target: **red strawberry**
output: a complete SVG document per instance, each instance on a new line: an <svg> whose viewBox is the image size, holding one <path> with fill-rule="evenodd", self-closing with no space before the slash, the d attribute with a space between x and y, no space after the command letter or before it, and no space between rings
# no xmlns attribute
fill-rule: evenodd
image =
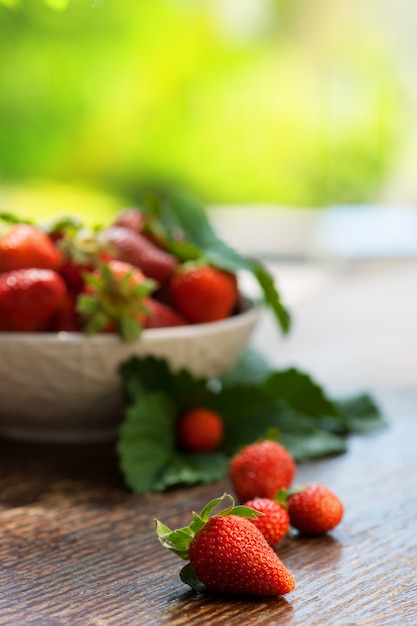
<svg viewBox="0 0 417 626"><path fill-rule="evenodd" d="M291 525L305 535L321 535L326 533L336 527L342 519L344 511L343 505L339 498L329 489L323 485L315 484L309 484L302 490L289 495L288 500L288 509Z"/></svg>
<svg viewBox="0 0 417 626"><path fill-rule="evenodd" d="M170 290L170 296L175 307L193 323L202 323L225 319L231 315L238 299L238 293L237 280L235 275L217 268L209 266L198 266L188 267L184 266L175 273L171 281Z"/></svg>
<svg viewBox="0 0 417 626"><path fill-rule="evenodd" d="M57 312L53 319L51 326L51 330L58 332L64 331L67 332L82 332L80 321L76 309L76 300L72 294L68 293L63 305Z"/></svg>
<svg viewBox="0 0 417 626"><path fill-rule="evenodd" d="M149 312L144 321L144 328L150 329L155 328L173 327L182 326L189 324L187 320L171 307L159 301L152 298L149 298L147 302L147 307Z"/></svg>
<svg viewBox="0 0 417 626"><path fill-rule="evenodd" d="M185 241L184 233L177 226L170 229L164 225L158 217L150 212L140 208L125 208L119 212L113 224L117 226L122 226L130 229L137 233L140 233L159 248L167 250L172 241Z"/></svg>
<svg viewBox="0 0 417 626"><path fill-rule="evenodd" d="M277 596L287 594L295 588L294 579L262 534L248 518L257 514L254 510L246 507L235 507L232 499L232 506L210 517L211 510L227 495L210 502L198 515L194 513L194 519L188 527L174 531L157 521L157 535L163 546L169 549L184 559L189 559L190 563L181 570L181 579L195 589L200 590L205 587L211 591L261 596Z"/></svg>
<svg viewBox="0 0 417 626"><path fill-rule="evenodd" d="M140 233L135 232L129 228L121 226L113 226L100 233L99 240L105 245L110 246L114 251L116 258L137 267L148 277L156 281L161 285L169 281L178 263L177 259L169 253L159 248Z"/></svg>
<svg viewBox="0 0 417 626"><path fill-rule="evenodd" d="M206 408L197 407L189 410L182 415L179 420L177 426L177 432L179 447L186 451L195 452L210 452L218 449L222 441L223 435L223 420L219 414Z"/></svg>
<svg viewBox="0 0 417 626"><path fill-rule="evenodd" d="M78 228L74 225L63 229L58 245L63 253L64 259L59 272L64 279L71 294L77 296L83 289L85 283L84 278L85 272L91 272L101 264L109 261L115 257L105 248L99 242L97 233L95 231L81 227Z"/></svg>
<svg viewBox="0 0 417 626"><path fill-rule="evenodd" d="M143 232L147 220L147 216L145 212L138 208L125 208L120 211L117 215L113 223L117 226L122 226L130 229L138 233Z"/></svg>
<svg viewBox="0 0 417 626"><path fill-rule="evenodd" d="M83 294L79 295L77 310L84 322L83 328L88 335L103 331L110 332L116 332L127 341L133 341L138 338L148 311L147 306L148 296L154 287L153 281L148 280L139 269L127 263L116 260L112 260L85 276L86 286Z"/></svg>
<svg viewBox="0 0 417 626"><path fill-rule="evenodd" d="M251 521L262 533L270 545L274 546L282 540L288 532L289 526L289 516L284 503L284 498L281 502L267 498L255 498L244 503L244 506L250 507L264 514L251 520Z"/></svg>
<svg viewBox="0 0 417 626"><path fill-rule="evenodd" d="M60 309L64 305L67 294L66 287L61 277L54 270L33 268L16 270L0 274L0 331L40 332L49 330L53 317Z"/></svg>
<svg viewBox="0 0 417 626"><path fill-rule="evenodd" d="M231 481L238 500L242 502L258 497L264 497L273 499L279 490L290 486L294 478L296 467L295 462L289 451L276 441L265 440L248 445L241 450L231 459L229 470Z"/></svg>
<svg viewBox="0 0 417 626"><path fill-rule="evenodd" d="M33 225L23 223L19 223L7 227L0 233L0 272L7 272L13 270L35 268L57 270L60 265L62 259L62 255L48 235Z"/></svg>

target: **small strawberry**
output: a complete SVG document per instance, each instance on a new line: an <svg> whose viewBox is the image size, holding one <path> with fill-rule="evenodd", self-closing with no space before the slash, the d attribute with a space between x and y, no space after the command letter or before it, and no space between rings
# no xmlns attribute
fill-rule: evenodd
<svg viewBox="0 0 417 626"><path fill-rule="evenodd" d="M29 269L23 269L0 273L0 331L37 332L44 332L49 330L54 317L65 303L67 295L66 287L61 277L53 270L33 268Z"/></svg>
<svg viewBox="0 0 417 626"><path fill-rule="evenodd" d="M157 328L174 327L187 325L188 321L180 314L171 307L153 298L148 298L147 303L148 313L144 321L143 325L145 329Z"/></svg>
<svg viewBox="0 0 417 626"><path fill-rule="evenodd" d="M154 280L161 285L169 281L175 270L178 264L178 260L174 256L158 247L143 235L128 228L121 226L111 226L100 233L99 238L100 242L113 250L116 258L124 262L126 262L138 268L148 277Z"/></svg>
<svg viewBox="0 0 417 626"><path fill-rule="evenodd" d="M290 486L294 478L296 467L295 462L289 451L276 441L266 440L250 444L242 449L231 459L229 469L230 478L236 495L239 501L243 502L258 497L264 497L273 499L279 490Z"/></svg>
<svg viewBox="0 0 417 626"><path fill-rule="evenodd" d="M301 490L288 495L288 509L291 526L306 535L322 535L333 529L339 524L342 519L344 511L343 505L339 498L328 488L319 484L310 484Z"/></svg>
<svg viewBox="0 0 417 626"><path fill-rule="evenodd" d="M131 342L138 338L148 311L147 306L148 296L154 288L154 283L146 278L140 270L127 263L115 260L111 260L85 276L86 284L84 292L78 297L77 310L83 321L83 328L87 334L93 334L99 332L116 332L124 339Z"/></svg>
<svg viewBox="0 0 417 626"><path fill-rule="evenodd" d="M185 412L180 418L177 425L177 434L179 446L185 451L194 452L210 452L218 449L222 441L224 428L222 418L218 413L203 407L196 407Z"/></svg>
<svg viewBox="0 0 417 626"><path fill-rule="evenodd" d="M265 498L255 498L244 503L244 506L250 507L265 515L259 516L251 520L254 525L260 530L270 545L274 546L280 542L285 536L289 529L289 516L286 508L285 497L281 500Z"/></svg>
<svg viewBox="0 0 417 626"><path fill-rule="evenodd" d="M0 272L7 272L13 270L35 268L44 269L57 270L61 263L62 255L48 235L34 225L22 223L18 223L3 228L0 234Z"/></svg>
<svg viewBox="0 0 417 626"><path fill-rule="evenodd" d="M180 576L182 581L199 591L206 589L216 592L263 596L277 596L286 594L292 591L295 585L293 577L263 536L250 519L257 515L256 511L247 507L235 506L233 499L229 495L232 503L229 507L210 517L213 508L225 498L228 494L213 500L198 514L193 512L193 520L188 527L172 531L158 520L156 524L156 531L161 544L185 560L191 561L181 571Z"/></svg>
<svg viewBox="0 0 417 626"><path fill-rule="evenodd" d="M231 315L239 297L236 276L229 272L206 265L183 265L173 276L170 286L170 297L175 307L187 318L193 323L205 323L225 319Z"/></svg>

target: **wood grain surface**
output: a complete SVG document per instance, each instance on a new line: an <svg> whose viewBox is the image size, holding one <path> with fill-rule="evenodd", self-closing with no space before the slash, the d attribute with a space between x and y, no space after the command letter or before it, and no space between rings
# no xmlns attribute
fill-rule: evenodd
<svg viewBox="0 0 417 626"><path fill-rule="evenodd" d="M188 624L251 624L256 625L287 624L314 626L417 624L417 479L417 390L390 391L385 389L375 394L388 419L388 427L370 435L351 438L348 454L299 466L296 483L319 481L333 489L343 500L346 510L343 522L331 535L317 539L287 538L276 550L296 579L296 590L281 599L259 599L197 594L181 583L178 574L183 562L159 545L154 532L154 519L158 518L173 528L188 523L191 509L198 510L210 499L230 489L227 482L142 496L129 493L123 486L112 445L46 446L0 442L0 626L86 626Z"/></svg>

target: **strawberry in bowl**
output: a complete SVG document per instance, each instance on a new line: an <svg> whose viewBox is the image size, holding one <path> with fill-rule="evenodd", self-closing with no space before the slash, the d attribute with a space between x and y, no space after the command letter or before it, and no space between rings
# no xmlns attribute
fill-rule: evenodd
<svg viewBox="0 0 417 626"><path fill-rule="evenodd" d="M17 439L63 441L98 440L113 437L124 410L119 369L121 364L133 355L144 356L150 355L165 359L174 370L185 368L195 375L207 378L217 377L231 367L245 348L259 319L262 307L240 293L239 272L250 271L257 278L266 303L271 306L284 333L288 330L289 318L270 275L259 263L242 257L216 237L203 211L194 206L174 202L168 205L162 201L156 206L119 211L110 225L91 228L75 218L59 219L48 225L35 224L6 215L0 223L0 392L2 399L0 410L0 435Z"/></svg>

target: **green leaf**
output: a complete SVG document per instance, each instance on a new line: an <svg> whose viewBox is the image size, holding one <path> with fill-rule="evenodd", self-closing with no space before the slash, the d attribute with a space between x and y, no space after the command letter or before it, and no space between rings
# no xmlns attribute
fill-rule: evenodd
<svg viewBox="0 0 417 626"><path fill-rule="evenodd" d="M347 446L345 438L322 429L313 428L309 430L292 431L282 432L280 441L290 452L297 463L319 459L346 452Z"/></svg>
<svg viewBox="0 0 417 626"><path fill-rule="evenodd" d="M369 394L364 393L342 399L336 400L334 402L340 414L344 416L346 427L349 432L368 432L386 425L385 421L378 406Z"/></svg>
<svg viewBox="0 0 417 626"><path fill-rule="evenodd" d="M352 432L364 432L384 424L378 408L369 395L363 394L336 401L330 399L322 387L307 374L295 369L275 370L256 352L248 351L232 371L216 382L194 377L187 371L172 372L165 360L152 357L132 357L120 367L128 408L120 432L118 447L121 470L129 487L138 492L161 491L180 485L192 485L200 483L213 483L227 476L230 455L245 445L266 437L272 429L278 432L280 442L290 450L297 463L342 453L346 450L346 435ZM185 454L178 450L175 433L177 420L182 411L196 405L209 407L222 415L225 433L221 449L211 454ZM200 523L200 517L195 513L195 524Z"/></svg>
<svg viewBox="0 0 417 626"><path fill-rule="evenodd" d="M180 574L181 581L189 586L197 592L206 592L207 588L197 577L191 563L188 563L181 569Z"/></svg>
<svg viewBox="0 0 417 626"><path fill-rule="evenodd" d="M208 502L200 512L199 516L202 520L207 521L212 513L214 508L223 501L227 498L229 498L231 502L231 509L234 505L234 501L233 497L226 493L225 493L220 497L215 498Z"/></svg>
<svg viewBox="0 0 417 626"><path fill-rule="evenodd" d="M263 516L265 514L250 507L242 505L238 505L238 506L233 507L231 511L230 510L230 515L238 515L236 516L244 517L250 519L255 519L259 516Z"/></svg>
<svg viewBox="0 0 417 626"><path fill-rule="evenodd" d="M322 417L327 415L339 417L339 412L333 401L328 398L322 387L315 382L309 375L294 368L289 369L272 373L266 381L264 388L271 396L284 402L293 409L307 415Z"/></svg>
<svg viewBox="0 0 417 626"><path fill-rule="evenodd" d="M220 379L223 388L244 385L255 386L263 384L268 377L274 370L273 366L256 350L252 348L248 348L239 359Z"/></svg>
<svg viewBox="0 0 417 626"><path fill-rule="evenodd" d="M175 436L173 428L173 424L175 417L175 408L169 397L163 393L149 393L127 409L125 419L120 428L117 450L119 457L120 468L126 483L134 492L144 493L156 490L160 480L160 476L164 471L173 453L175 446Z"/></svg>
<svg viewBox="0 0 417 626"><path fill-rule="evenodd" d="M228 459L224 453L218 452L217 453L197 454L187 454L175 453L168 459L158 478L154 483L154 491L163 491L170 487L181 485L191 485L209 483L213 483L222 479L226 476L228 467Z"/></svg>
<svg viewBox="0 0 417 626"><path fill-rule="evenodd" d="M210 263L218 267L232 272L245 271L252 273L257 280L263 292L265 301L272 309L283 333L288 333L290 326L290 315L282 303L275 286L273 277L261 263L248 259L218 237L209 220L203 206L190 193L177 191L166 200L158 205L158 216L169 231L179 229L184 233L188 244L187 250L188 258L197 258L197 250L201 251L200 256ZM181 253L181 244L173 244L177 246L176 250Z"/></svg>
<svg viewBox="0 0 417 626"><path fill-rule="evenodd" d="M286 334L289 332L291 324L291 318L289 312L282 303L273 278L266 268L262 266L259 262L252 262L252 272L257 279L260 286L263 291L266 303L269 305L274 313L283 333Z"/></svg>
<svg viewBox="0 0 417 626"><path fill-rule="evenodd" d="M120 372L122 376L124 391L129 401L133 401L141 396L144 389L148 391L159 391L163 389L176 405L179 412L199 405L208 407L211 403L214 393L208 383L207 379L194 377L188 370L182 369L176 372L172 372L166 360L151 356L141 358L134 356L120 365Z"/></svg>
<svg viewBox="0 0 417 626"><path fill-rule="evenodd" d="M142 326L139 321L127 315L121 315L117 323L118 334L119 334L121 338L128 342L132 342L136 341L139 337L142 330Z"/></svg>
<svg viewBox="0 0 417 626"><path fill-rule="evenodd" d="M156 523L156 532L161 545L174 553L181 558L188 560L188 552L190 543L194 536L194 534L189 527L180 528L172 531L166 527L157 520Z"/></svg>
<svg viewBox="0 0 417 626"><path fill-rule="evenodd" d="M213 400L213 409L222 416L224 424L224 435L223 448L226 454L233 454L239 448L265 436L268 429L276 424L278 415L275 404L269 395L260 386L242 386L224 388Z"/></svg>

